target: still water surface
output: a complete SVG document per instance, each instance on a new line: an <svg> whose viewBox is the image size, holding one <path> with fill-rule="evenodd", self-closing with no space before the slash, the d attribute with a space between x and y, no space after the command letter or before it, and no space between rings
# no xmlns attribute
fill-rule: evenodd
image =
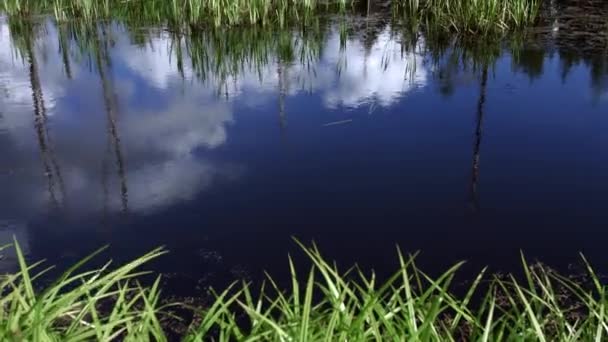
<svg viewBox="0 0 608 342"><path fill-rule="evenodd" d="M608 269L605 254L608 184L608 71L605 54L587 59L528 41L517 53L502 46L489 64L434 56L423 36L408 46L390 26L376 24L372 37L345 33L331 21L312 44L296 32L288 33L288 58L273 48L275 41L261 43L268 51L232 51L221 38L179 37L162 28L130 29L113 22L88 38L88 52L76 36L64 37L53 21L42 19L29 37L19 37L5 17L0 22L0 238L4 243L15 233L32 260L46 258L61 264L76 260L104 244L111 244L109 256L125 260L161 244L173 251L160 269L211 282L262 275L260 271L285 272L287 252L298 253L292 235L306 242L315 240L328 257L350 265L355 262L385 272L396 267L395 244L407 251L421 250L420 264L434 271L466 258L476 268L489 264L497 271L517 268L519 249L558 268L566 268L582 250L600 269ZM195 55L193 41L201 43L207 53ZM15 266L10 256L2 261L3 270Z"/></svg>

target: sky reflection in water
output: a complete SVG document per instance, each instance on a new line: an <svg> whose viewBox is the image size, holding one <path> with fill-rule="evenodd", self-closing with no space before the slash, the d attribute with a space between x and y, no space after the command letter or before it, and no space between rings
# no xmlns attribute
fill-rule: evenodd
<svg viewBox="0 0 608 342"><path fill-rule="evenodd" d="M172 35L164 30L148 30L145 41L135 43L132 32L115 23L100 42L96 53L83 54L70 42L68 73L57 27L47 20L31 45L32 57L19 50L5 18L0 23L0 136L1 240L17 234L32 257L62 258L81 255L104 243L112 243L117 253L133 254L163 243L192 259L184 266L208 270L210 250L222 260L222 268L271 269L293 246L290 236L317 240L334 258L378 265L392 256L395 243L409 250L423 249L431 265L444 265L463 258L508 267L520 248L556 264L573 260L579 250L601 259L607 181L608 158L606 73L594 78L590 65L574 64L564 78L564 61L559 53L527 51L517 58L506 50L490 67L451 67L446 58L434 64L423 38L406 50L388 26L382 29L370 45L355 35L342 40L338 26L331 26L313 59L285 61L272 52L263 64L250 59L230 74L209 73L203 79L187 53L180 56ZM304 43L294 34L292 44L296 49ZM188 43L182 38L178 44L185 49Z"/></svg>

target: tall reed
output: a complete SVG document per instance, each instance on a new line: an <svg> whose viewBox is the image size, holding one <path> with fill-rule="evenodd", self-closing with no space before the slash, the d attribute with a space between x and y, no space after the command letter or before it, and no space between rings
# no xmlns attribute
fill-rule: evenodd
<svg viewBox="0 0 608 342"><path fill-rule="evenodd" d="M418 20L423 19L427 24L440 27L447 31L452 31L462 34L479 34L484 35L508 31L520 30L534 23L539 13L540 0L411 0L396 0L398 5L409 20Z"/></svg>
<svg viewBox="0 0 608 342"><path fill-rule="evenodd" d="M28 264L16 240L14 244L20 271L0 276L0 340L7 341L106 341L123 340L127 341L164 340L164 335L158 320L158 313L162 308L159 304L159 279L150 287L145 288L138 284L137 279L147 273L137 270L145 263L165 253L163 249L157 249L128 264L111 270L110 262L97 269L82 271L82 267L104 249L99 250L71 267L56 279L48 286L41 289L38 281L48 273L53 267L44 266L43 262Z"/></svg>
<svg viewBox="0 0 608 342"><path fill-rule="evenodd" d="M305 17L309 17L321 10L325 12L334 12L345 9L351 0L334 0L322 3L317 0L132 0L128 1L114 0L43 0L37 1L23 0L2 0L0 10L12 15L33 13L53 13L56 18L63 20L78 18L87 20L100 19L125 19L158 22L170 22L196 26L200 25L229 26L277 23L282 26L291 21L298 21Z"/></svg>
<svg viewBox="0 0 608 342"><path fill-rule="evenodd" d="M11 15L38 13L53 13L56 18L63 20L78 18L88 20L118 18L125 20L155 22L167 22L198 26L202 25L229 26L276 23L282 27L290 22L299 22L314 15L341 12L358 0L155 0L37 0L0 0L0 11L4 11ZM534 23L539 12L540 0L392 0L393 10L405 14L410 21L431 23L450 31L454 31L464 34L485 34L510 30L518 30Z"/></svg>

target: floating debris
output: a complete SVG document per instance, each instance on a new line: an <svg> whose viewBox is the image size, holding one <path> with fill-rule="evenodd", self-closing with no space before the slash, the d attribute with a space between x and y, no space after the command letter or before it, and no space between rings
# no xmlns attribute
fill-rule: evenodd
<svg viewBox="0 0 608 342"><path fill-rule="evenodd" d="M348 120L343 120L327 123L322 126L325 127L331 126L344 124L349 123L353 121L352 119L346 119Z"/></svg>

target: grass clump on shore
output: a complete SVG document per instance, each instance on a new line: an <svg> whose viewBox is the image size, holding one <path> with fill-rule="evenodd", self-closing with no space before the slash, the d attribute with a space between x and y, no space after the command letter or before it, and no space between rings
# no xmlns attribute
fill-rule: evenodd
<svg viewBox="0 0 608 342"><path fill-rule="evenodd" d="M433 28L439 28L465 35L485 35L518 30L528 27L534 23L538 16L541 3L540 0L460 0L456 1L450 0L401 0L398 9L410 20L419 21Z"/></svg>
<svg viewBox="0 0 608 342"><path fill-rule="evenodd" d="M283 25L290 21L295 21L299 22L319 12L330 13L345 9L351 0L198 0L69 0L0 0L0 11L6 11L9 15L38 14L53 14L59 20L84 19L84 20L119 19L130 21L139 21L143 23L176 23L199 26L199 25L226 26L269 24L277 23Z"/></svg>
<svg viewBox="0 0 608 342"><path fill-rule="evenodd" d="M324 14L344 12L357 2L375 0L127 0L0 0L0 10L12 15L53 14L59 20L84 19L84 20L115 19L145 23L165 23L195 26L210 25L217 27L228 26L280 24L281 28L288 23L302 23L312 17ZM423 22L427 24L463 34L480 35L522 29L534 23L539 12L540 0L386 0L393 8L394 12L404 14L409 21Z"/></svg>
<svg viewBox="0 0 608 342"><path fill-rule="evenodd" d="M439 276L431 277L416 267L415 256L406 257L398 252L399 270L384 282L356 267L344 272L325 260L314 245L310 247L301 246L313 264L303 277L290 258L288 263L291 274L291 285L281 289L269 275L265 286L254 290L251 284L234 285L215 297L214 302L207 308L190 308L197 318L182 337L182 341L255 341L460 341L603 341L608 336L607 289L585 260L591 286L585 286L542 266L530 267L522 257L524 276L522 281L511 275L505 277L491 276L482 271L459 296L454 293L454 279L462 263L457 264ZM58 340L92 340L163 341L167 339L159 318L164 310L159 305L158 280L150 287L139 286L136 279L143 274L136 269L142 264L162 254L163 250L156 250L133 262L112 271L106 266L98 270L79 273L74 273L84 262L78 264L44 290L37 292L34 283L44 271L31 275L40 263L27 266L16 244L21 271L2 277L0 336L3 340L11 339L43 341Z"/></svg>
<svg viewBox="0 0 608 342"><path fill-rule="evenodd" d="M159 293L158 280L151 287L143 288L138 283L136 279L146 273L138 271L139 266L165 253L162 249L155 250L126 265L110 270L110 261L99 269L87 271L78 271L82 266L102 250L99 250L67 270L50 285L40 291L37 286L37 281L53 268L38 262L27 265L18 243L14 241L20 272L0 276L0 341L107 341L120 340L129 341L162 340L164 335L157 319Z"/></svg>

